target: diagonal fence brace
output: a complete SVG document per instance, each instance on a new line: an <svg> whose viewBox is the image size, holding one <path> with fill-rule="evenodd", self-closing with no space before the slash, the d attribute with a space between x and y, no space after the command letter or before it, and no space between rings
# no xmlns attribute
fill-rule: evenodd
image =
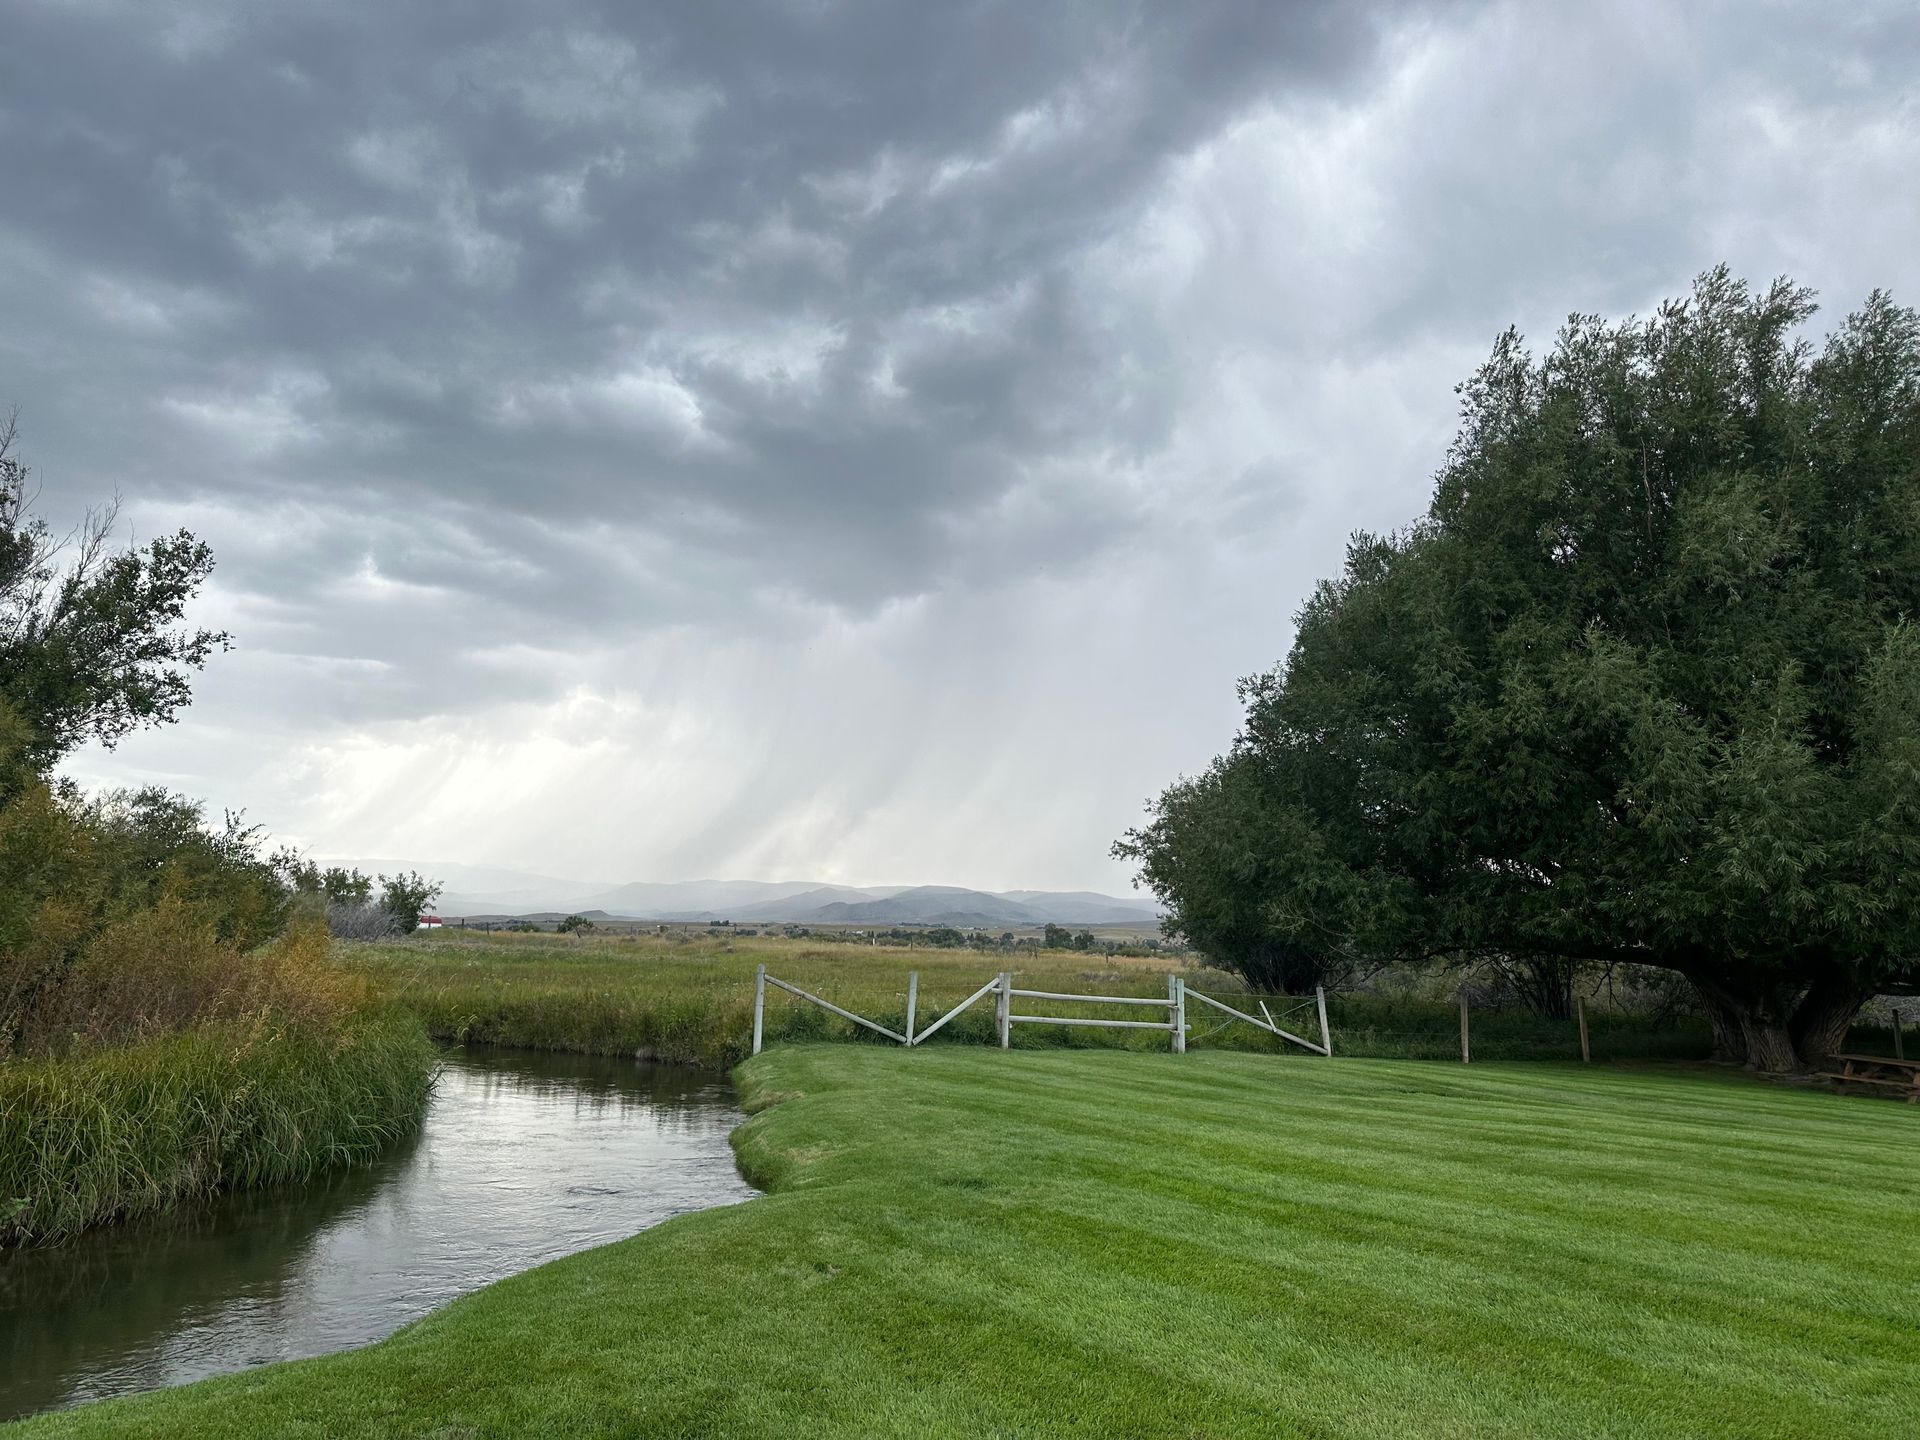
<svg viewBox="0 0 1920 1440"><path fill-rule="evenodd" d="M902 1045L910 1044L907 1037L875 1022L843 1008L767 973L765 978L767 982L876 1032Z"/></svg>
<svg viewBox="0 0 1920 1440"><path fill-rule="evenodd" d="M912 1044L917 1045L921 1043L947 1023L978 1001L994 991L1000 984L999 977L996 976L944 1015L930 1024L912 1040Z"/></svg>
<svg viewBox="0 0 1920 1440"><path fill-rule="evenodd" d="M1250 1015L1194 989L1189 989L1185 992L1189 998L1198 1000L1260 1029L1297 1044L1317 1054L1330 1055L1330 1047L1302 1038L1283 1029L1269 1019L1265 1020Z"/></svg>

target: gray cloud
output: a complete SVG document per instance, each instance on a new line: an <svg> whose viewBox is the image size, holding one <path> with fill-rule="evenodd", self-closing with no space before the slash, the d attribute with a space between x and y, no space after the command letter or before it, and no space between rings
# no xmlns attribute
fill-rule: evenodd
<svg viewBox="0 0 1920 1440"><path fill-rule="evenodd" d="M1416 512L1451 421L1451 386L1510 321L1542 337L1569 308L1644 309L1723 257L1758 278L1789 269L1845 308L1878 283L1914 294L1920 31L1909 8L1742 7L1266 4L542 6L10 5L0 79L0 397L16 401L55 508L123 489L137 526L194 525L222 562L207 610L240 636L182 730L83 761L90 776L162 776L339 852L599 857L657 878L746 866L856 878L1114 883L1103 847L1149 790L1218 749L1231 725L1231 680L1284 652L1287 615L1355 526L1392 526ZM991 838L988 816L1030 816L1031 839Z"/></svg>

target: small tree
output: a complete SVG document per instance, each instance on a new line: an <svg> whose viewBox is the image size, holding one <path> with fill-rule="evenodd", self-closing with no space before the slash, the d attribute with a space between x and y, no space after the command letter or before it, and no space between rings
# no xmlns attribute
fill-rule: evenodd
<svg viewBox="0 0 1920 1440"><path fill-rule="evenodd" d="M559 922L556 928L559 933L590 933L596 929L595 923L578 914L570 914Z"/></svg>
<svg viewBox="0 0 1920 1440"><path fill-rule="evenodd" d="M378 877L382 890L381 907L393 917L398 933L410 934L417 930L421 913L442 892L440 882L431 882L414 872L401 872L392 876L382 875Z"/></svg>

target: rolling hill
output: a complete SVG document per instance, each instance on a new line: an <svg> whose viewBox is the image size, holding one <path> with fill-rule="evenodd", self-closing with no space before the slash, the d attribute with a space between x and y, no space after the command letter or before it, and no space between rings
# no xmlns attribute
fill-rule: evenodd
<svg viewBox="0 0 1920 1440"><path fill-rule="evenodd" d="M612 919L690 922L729 920L737 922L884 926L908 924L1011 928L1044 925L1151 925L1158 922L1160 908L1150 898L1113 896L1089 891L1016 890L993 892L942 885L856 887L811 881L702 880L678 882L593 883L452 862L361 861L351 862L372 873L411 869L447 883L434 911L447 916L528 918L601 913Z"/></svg>

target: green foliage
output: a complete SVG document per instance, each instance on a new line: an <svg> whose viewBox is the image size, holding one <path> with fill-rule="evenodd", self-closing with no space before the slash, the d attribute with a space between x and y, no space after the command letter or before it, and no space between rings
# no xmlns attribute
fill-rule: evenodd
<svg viewBox="0 0 1920 1440"><path fill-rule="evenodd" d="M567 934L578 933L590 933L596 928L592 922L577 914L570 914L558 923L556 927L557 933Z"/></svg>
<svg viewBox="0 0 1920 1440"><path fill-rule="evenodd" d="M1920 1136L1920 1110L1760 1085L1739 1074L1124 1054L789 1046L742 1067L739 1086L753 1118L734 1134L742 1169L774 1194L682 1218L491 1286L371 1348L38 1418L25 1436L801 1436L1438 1436L1546 1440L1634 1437L1910 1440L1920 1379L1920 1333L1910 1321L1920 1265L1889 1224L1920 1205L1920 1179L1900 1159Z"/></svg>
<svg viewBox="0 0 1920 1440"><path fill-rule="evenodd" d="M322 867L316 862L289 851L276 853L274 861L296 894L323 897L328 905L365 905L371 898L374 880L357 869L337 866Z"/></svg>
<svg viewBox="0 0 1920 1440"><path fill-rule="evenodd" d="M1303 837L1284 808L1271 803L1257 758L1241 750L1218 759L1198 777L1180 780L1160 796L1151 824L1115 845L1115 854L1139 864L1141 880L1167 904L1166 931L1183 937L1213 963L1242 977L1255 989L1305 995L1336 978L1325 959L1329 940L1305 938L1306 929L1269 910L1282 890L1281 876L1296 871Z"/></svg>
<svg viewBox="0 0 1920 1440"><path fill-rule="evenodd" d="M233 812L226 813L217 827L207 826L200 803L151 787L135 791L113 791L86 804L85 819L99 843L110 886L107 905L113 913L151 907L167 898L189 906L206 916L218 938L242 949L257 945L281 931L288 913L288 893L272 861L261 853L262 831Z"/></svg>
<svg viewBox="0 0 1920 1440"><path fill-rule="evenodd" d="M15 712L27 766L41 773L76 746L91 739L110 746L136 728L169 722L190 698L188 675L228 642L224 633L182 627L185 606L211 574L210 549L186 530L153 541L142 549L115 551L111 543L117 505L90 514L75 534L62 541L33 513L29 471L13 452L15 427L0 424L0 699Z"/></svg>
<svg viewBox="0 0 1920 1440"><path fill-rule="evenodd" d="M1576 315L1538 362L1510 332L1463 390L1463 420L1426 519L1400 536L1355 538L1342 579L1321 585L1303 609L1285 667L1245 682L1246 722L1233 751L1199 780L1175 785L1120 846L1181 920L1362 963L1470 956L1646 964L1682 972L1699 990L1725 1047L1766 1069L1788 1069L1835 1048L1865 995L1916 978L1920 913L1920 636L1920 320L1877 293L1814 354L1793 333L1813 310L1807 293L1781 281L1758 295L1719 270L1644 325Z"/></svg>

